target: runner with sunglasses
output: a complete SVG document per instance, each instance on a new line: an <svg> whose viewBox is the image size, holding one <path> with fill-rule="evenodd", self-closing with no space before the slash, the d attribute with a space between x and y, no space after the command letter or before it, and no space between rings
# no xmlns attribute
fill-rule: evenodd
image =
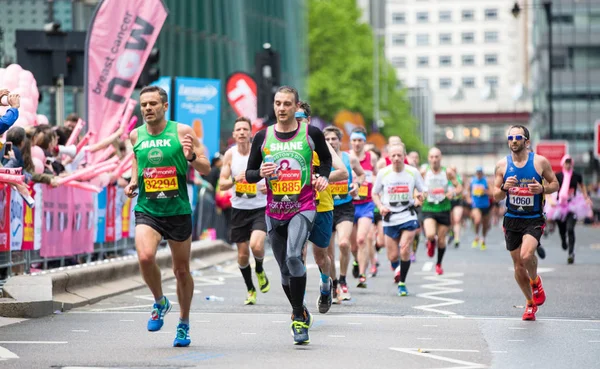
<svg viewBox="0 0 600 369"><path fill-rule="evenodd" d="M544 202L544 195L556 192L558 188L558 182L549 162L545 157L535 154L529 150L530 140L529 131L524 126L516 125L510 128L508 134L508 146L512 153L498 162L495 169L494 192L494 200L500 201L506 198L506 204L507 210L504 217L503 225L505 236L506 247L510 253L513 261L515 278L526 299L526 307L522 319L531 321L535 320L538 307L545 303L546 297L541 278L537 273L538 262L535 253L545 226L545 216L543 212Z"/></svg>

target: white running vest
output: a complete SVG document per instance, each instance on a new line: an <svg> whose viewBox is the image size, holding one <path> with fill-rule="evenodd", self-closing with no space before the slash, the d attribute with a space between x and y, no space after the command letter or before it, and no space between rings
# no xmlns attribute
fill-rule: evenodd
<svg viewBox="0 0 600 369"><path fill-rule="evenodd" d="M267 200L265 195L259 189L259 184L261 187L265 185L265 180L263 179L257 183L235 182L233 189L234 193L231 199L232 207L236 209L241 209L246 210L257 209L266 207ZM236 147L231 150L232 152L231 173L233 178L246 171L249 155L242 156Z"/></svg>

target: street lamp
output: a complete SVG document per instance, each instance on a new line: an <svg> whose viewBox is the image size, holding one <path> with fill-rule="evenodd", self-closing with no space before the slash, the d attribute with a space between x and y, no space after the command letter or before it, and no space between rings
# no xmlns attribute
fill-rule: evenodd
<svg viewBox="0 0 600 369"><path fill-rule="evenodd" d="M553 86L552 63L553 38L552 31L552 1L543 1L542 3L545 13L548 26L548 73L547 77L548 81L548 91L547 95L548 109L549 139L554 139L553 114ZM515 2L511 12L514 17L517 18L521 12L521 8L517 2Z"/></svg>

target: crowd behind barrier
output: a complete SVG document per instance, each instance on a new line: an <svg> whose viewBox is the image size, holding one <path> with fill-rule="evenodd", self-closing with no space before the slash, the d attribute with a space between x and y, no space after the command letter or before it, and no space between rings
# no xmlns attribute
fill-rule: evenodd
<svg viewBox="0 0 600 369"><path fill-rule="evenodd" d="M0 288L10 276L33 273L48 269L92 262L136 253L134 243L135 227L134 208L137 200L126 197L123 188L115 185L110 185L98 193L65 186L54 188L48 185L38 184L31 186L31 192L36 204L32 209L28 207L16 190L0 183ZM202 181L201 185L188 184L193 212L193 240L206 239L226 239L228 223L226 216L215 204L213 188L208 182ZM167 247L164 241L161 247Z"/></svg>

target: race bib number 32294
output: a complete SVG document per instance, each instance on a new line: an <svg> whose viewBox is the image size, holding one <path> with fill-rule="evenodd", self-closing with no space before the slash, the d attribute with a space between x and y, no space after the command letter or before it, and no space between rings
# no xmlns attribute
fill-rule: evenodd
<svg viewBox="0 0 600 369"><path fill-rule="evenodd" d="M153 168L145 168L143 172L144 187L147 199L156 199L177 197L179 193L179 187L176 168L174 167L155 167Z"/></svg>

